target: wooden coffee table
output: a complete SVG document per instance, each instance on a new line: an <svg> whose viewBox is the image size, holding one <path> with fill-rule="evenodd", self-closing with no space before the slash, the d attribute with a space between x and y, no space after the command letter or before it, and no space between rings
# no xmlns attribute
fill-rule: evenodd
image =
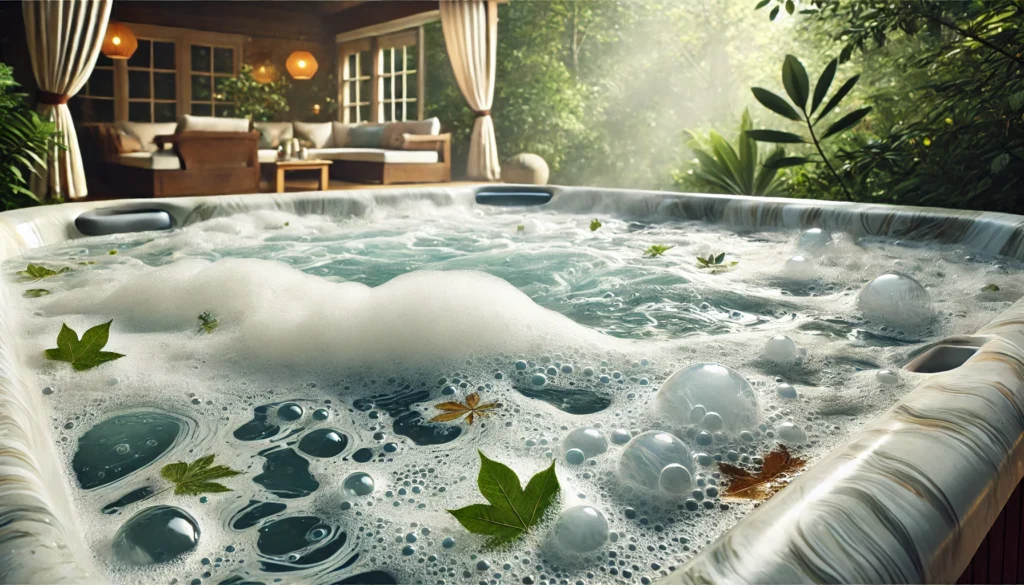
<svg viewBox="0 0 1024 585"><path fill-rule="evenodd" d="M328 160L312 159L305 160L293 160L275 161L274 164L276 168L276 193L284 193L284 180L286 171L301 170L315 170L319 169L321 171L320 190L325 192L329 187L329 175L328 171L332 161Z"/></svg>

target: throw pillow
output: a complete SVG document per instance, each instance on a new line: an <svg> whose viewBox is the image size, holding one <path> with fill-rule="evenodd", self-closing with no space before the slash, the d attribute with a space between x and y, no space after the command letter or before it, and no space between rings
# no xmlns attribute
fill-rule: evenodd
<svg viewBox="0 0 1024 585"><path fill-rule="evenodd" d="M296 122L293 124L295 137L308 140L312 142L315 148L333 147L332 134L333 130L331 122L315 123Z"/></svg>
<svg viewBox="0 0 1024 585"><path fill-rule="evenodd" d="M381 148L382 136L384 130L384 126L376 125L361 125L353 128L349 131L348 136L349 142L347 146L354 148Z"/></svg>
<svg viewBox="0 0 1024 585"><path fill-rule="evenodd" d="M121 154L143 151L143 146L139 139L130 135L123 131L118 131L116 135L118 143L118 149Z"/></svg>
<svg viewBox="0 0 1024 585"><path fill-rule="evenodd" d="M292 123L288 122L254 122L253 127L260 132L259 149L271 149L276 148L293 138L293 132Z"/></svg>

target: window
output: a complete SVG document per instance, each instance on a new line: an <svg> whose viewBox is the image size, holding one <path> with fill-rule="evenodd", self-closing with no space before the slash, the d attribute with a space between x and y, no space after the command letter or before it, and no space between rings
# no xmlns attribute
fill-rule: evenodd
<svg viewBox="0 0 1024 585"><path fill-rule="evenodd" d="M113 122L115 118L114 62L101 54L98 59L92 74L85 85L69 104L72 113L73 119L85 122Z"/></svg>
<svg viewBox="0 0 1024 585"><path fill-rule="evenodd" d="M348 47L343 47L342 54L343 63L342 72L342 120L347 123L371 121L371 107L372 91L371 86L372 70L372 53L368 42L360 42Z"/></svg>
<svg viewBox="0 0 1024 585"><path fill-rule="evenodd" d="M416 74L417 53L415 44L405 44L381 49L382 53L382 72L380 77L383 86L381 93L381 121L403 121L417 118L417 85Z"/></svg>
<svg viewBox="0 0 1024 585"><path fill-rule="evenodd" d="M227 117L234 116L235 109L234 104L225 100L222 91L222 82L236 75L235 64L235 50L230 47L222 47L192 44L190 48L191 95L190 110L193 115Z"/></svg>
<svg viewBox="0 0 1024 585"><path fill-rule="evenodd" d="M127 62L128 82L128 120L135 122L174 122L177 118L177 86L175 60L175 43L171 41L163 41L151 39L139 39L138 49Z"/></svg>

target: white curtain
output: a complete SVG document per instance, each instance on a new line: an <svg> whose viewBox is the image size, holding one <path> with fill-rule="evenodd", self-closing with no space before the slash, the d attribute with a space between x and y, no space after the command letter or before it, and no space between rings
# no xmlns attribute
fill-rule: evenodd
<svg viewBox="0 0 1024 585"><path fill-rule="evenodd" d="M38 108L40 115L55 122L66 150L59 149L51 156L46 170L32 180L32 190L40 199L64 196L71 199L85 197L87 193L86 181L75 128L66 102L82 88L91 75L105 36L113 0L23 0L23 12L29 49L35 78L39 89Z"/></svg>
<svg viewBox="0 0 1024 585"><path fill-rule="evenodd" d="M447 50L458 86L469 105L477 114L472 133L467 171L468 177L494 181L500 178L500 167L493 122L490 115L494 93L496 65L497 33L497 14L488 10L496 11L496 3L483 0L440 0L439 5L442 28Z"/></svg>

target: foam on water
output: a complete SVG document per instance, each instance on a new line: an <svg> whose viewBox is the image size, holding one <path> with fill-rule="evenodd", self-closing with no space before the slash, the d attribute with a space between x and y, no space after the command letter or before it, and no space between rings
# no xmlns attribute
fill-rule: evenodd
<svg viewBox="0 0 1024 585"><path fill-rule="evenodd" d="M952 247L927 248L814 233L813 274L797 281L785 273L801 234L794 232L733 233L721 227L675 222L641 223L601 217L604 227L591 233L589 216L413 207L343 220L265 212L206 221L166 235L145 234L87 239L34 252L4 265L14 291L46 287L52 295L18 300L23 357L45 397L86 538L114 582L256 582L323 583L391 577L400 582L611 582L661 578L753 509L752 503L723 501L718 460L754 469L779 440L813 462L912 387L923 375L896 371L911 352L946 335L973 332L1023 293L1019 266L997 258L975 259ZM483 550L484 539L466 532L445 510L483 501L476 487L478 448L526 478L555 462L562 493L541 525L506 549ZM157 460L107 484L81 489L73 461L83 434L117 414L156 412L180 422L180 434ZM169 563L137 568L118 561L111 540L128 518L158 504L182 508L202 527L198 545ZM861 317L855 295L863 285L887 271L911 275L929 291L935 318L919 329ZM64 321L79 332L113 318L108 349L128 356L82 373L42 357ZM232 491L201 497L172 495L159 467L212 454L243 474L223 480ZM692 396L665 382L685 366L718 363L741 375L756 402L716 401L719 396ZM473 422L428 423L440 401L463 400L474 391L492 408ZM19 282L14 273L30 261L74 271L33 283ZM693 257L724 252L739 265L717 272L697 267ZM145 439L110 437L112 470ZM219 321L212 334L201 333L196 315L208 311ZM659 259L642 258L652 243L676 246ZM780 334L792 340L800 359L776 351Z"/></svg>

